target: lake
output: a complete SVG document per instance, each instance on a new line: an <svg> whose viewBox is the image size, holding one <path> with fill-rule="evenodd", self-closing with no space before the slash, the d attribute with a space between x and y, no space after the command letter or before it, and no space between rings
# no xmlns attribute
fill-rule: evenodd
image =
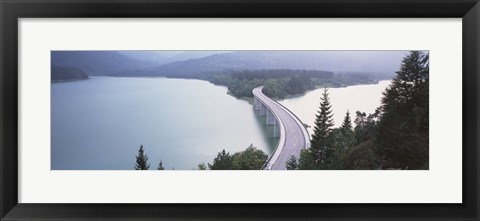
<svg viewBox="0 0 480 221"><path fill-rule="evenodd" d="M252 106L247 101L228 96L226 87L216 86L206 81L180 79L158 78L92 77L88 80L60 83L53 83L51 87L51 165L53 170L86 170L97 169L108 170L113 169L124 170L133 169L138 148L143 144L152 169L156 168L161 159L166 169L194 169L200 162L210 163L219 151L225 149L231 153L244 150L251 144L270 154L276 145L271 126L265 126L265 117L257 117Z"/></svg>
<svg viewBox="0 0 480 221"><path fill-rule="evenodd" d="M144 145L152 169L156 169L160 159L166 169L188 170L197 168L198 163L211 163L218 152L224 149L232 154L245 149L251 144L262 150L267 154L271 154L276 144L276 140L273 136L273 126L265 126L265 118L256 116L252 106L247 101L228 95L226 87L216 86L206 81L196 80L161 78L93 77L88 80L59 83L53 83L51 87L51 169L56 170L129 170L133 169L137 152L140 145ZM391 81L382 81L378 84L353 86L342 88L329 88L336 127L340 125L348 109L354 120L356 110L371 113L380 105L381 94ZM318 89L280 102L291 110L305 123L312 126L319 106L322 89ZM310 135L313 129L309 128Z"/></svg>
<svg viewBox="0 0 480 221"><path fill-rule="evenodd" d="M379 81L379 84L364 85L360 85L338 88L328 88L328 89L335 127L340 127L347 111L349 110L353 125L357 110L368 114L375 112L375 109L381 105L382 92L386 89L391 82L390 80ZM323 87L309 92L304 95L287 99L279 102L292 111L304 123L311 126L308 130L309 134L313 135L313 128L315 120L315 116L319 110L320 102L320 98L322 97Z"/></svg>

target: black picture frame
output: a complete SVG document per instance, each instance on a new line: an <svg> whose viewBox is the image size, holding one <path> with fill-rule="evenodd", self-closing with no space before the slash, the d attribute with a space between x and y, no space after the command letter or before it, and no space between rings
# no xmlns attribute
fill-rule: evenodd
<svg viewBox="0 0 480 221"><path fill-rule="evenodd" d="M98 1L86 0L0 0L1 29L0 122L0 220L173 220L185 220L189 219L206 220L375 220L479 220L479 111L479 101L480 5L478 0L369 0L365 1L353 0L221 0L122 0L114 1L102 0ZM301 17L396 18L439 18L450 17L462 18L463 62L462 90L463 96L463 203L459 204L18 204L18 197L18 53L18 18L53 18L63 18L86 17L90 18L177 17L209 17L218 18L235 17L286 18Z"/></svg>

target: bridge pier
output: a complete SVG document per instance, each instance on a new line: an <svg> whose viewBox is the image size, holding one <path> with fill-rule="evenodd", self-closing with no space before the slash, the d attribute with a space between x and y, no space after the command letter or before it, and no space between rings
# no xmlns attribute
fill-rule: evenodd
<svg viewBox="0 0 480 221"><path fill-rule="evenodd" d="M269 110L267 110L266 113L266 124L269 125L273 125L277 122L276 121L274 114Z"/></svg>
<svg viewBox="0 0 480 221"><path fill-rule="evenodd" d="M266 106L262 103L260 101L260 106L259 104L260 108L260 111L259 109L260 116L265 116L267 112L268 111Z"/></svg>
<svg viewBox="0 0 480 221"><path fill-rule="evenodd" d="M280 137L280 127L279 123L272 112L258 99L255 96L254 98L254 111L259 113L259 116L266 116L266 124L269 125L273 125L274 127L274 132L273 136L276 137Z"/></svg>
<svg viewBox="0 0 480 221"><path fill-rule="evenodd" d="M260 109L261 102L255 97L254 98L254 109L255 111L259 111Z"/></svg>
<svg viewBox="0 0 480 221"><path fill-rule="evenodd" d="M275 119L274 128L274 137L280 137L280 126L276 120Z"/></svg>

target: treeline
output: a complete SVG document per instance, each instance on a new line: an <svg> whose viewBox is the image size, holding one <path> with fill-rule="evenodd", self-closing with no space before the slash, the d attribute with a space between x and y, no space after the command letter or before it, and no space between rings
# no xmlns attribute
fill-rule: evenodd
<svg viewBox="0 0 480 221"><path fill-rule="evenodd" d="M262 80L271 79L275 79L288 78L292 76L301 76L307 78L321 78L323 79L332 78L334 74L331 72L316 70L303 70L281 69L262 69L260 70L244 70L232 72L230 75L233 78L239 80L243 80L264 79Z"/></svg>
<svg viewBox="0 0 480 221"><path fill-rule="evenodd" d="M367 75L336 75L332 72L315 70L301 70L279 69L264 69L262 70L247 70L235 71L219 74L213 74L207 78L211 82L218 85L223 85L228 87L229 93L236 97L253 97L252 90L256 87L264 85L263 92L268 96L274 98L283 99L289 96L301 94L320 86L331 87L339 87L358 84L376 83L377 81L368 77Z"/></svg>
<svg viewBox="0 0 480 221"><path fill-rule="evenodd" d="M182 67L183 73L173 69L165 72L158 72L155 68L139 70L129 70L124 73L117 73L116 76L164 76L168 78L178 78L206 80L216 85L228 86L228 93L238 98L245 98L253 97L252 90L256 87L264 85L264 93L271 98L283 99L289 96L298 95L319 87L341 87L362 84L371 84L376 83L381 79L387 79L390 77L371 73L358 73L348 72L335 74L329 71L313 70L277 69L250 69L228 68L220 70L215 68L207 70L200 71L193 67Z"/></svg>
<svg viewBox="0 0 480 221"><path fill-rule="evenodd" d="M345 116L341 127L333 128L332 108L330 104L328 91L326 88L321 98L320 107L316 119L310 149L303 149L298 160L294 155L287 163L287 169L299 169L303 170L322 169L366 169L429 169L429 54L418 51L413 51L404 58L400 70L396 74L391 84L384 92L381 105L373 114L368 114L357 111L354 121L356 125L353 129L349 112Z"/></svg>
<svg viewBox="0 0 480 221"><path fill-rule="evenodd" d="M238 152L231 155L230 153L223 150L217 154L217 155L213 160L212 164L208 163L208 168L212 170L260 170L268 159L268 155L263 152L262 150L258 149L251 144L245 151ZM199 168L200 168L200 163Z"/></svg>
<svg viewBox="0 0 480 221"><path fill-rule="evenodd" d="M197 170L208 170L206 169L215 170L261 170L268 158L267 154L252 145L250 145L246 150L238 152L231 154L225 151L225 149L219 152L210 165L210 163L205 164L203 162L197 165ZM150 170L150 164L148 161L148 157L144 150L143 144L141 145L138 151L134 168L136 170ZM164 170L163 162L160 161L156 169L159 170Z"/></svg>
<svg viewBox="0 0 480 221"><path fill-rule="evenodd" d="M83 71L80 69L72 67L53 67L52 65L51 70L51 82L60 82L67 81L80 80L89 79L88 75Z"/></svg>
<svg viewBox="0 0 480 221"><path fill-rule="evenodd" d="M141 145L136 156L136 160L134 168L136 170L149 170L150 168L150 163L147 161L149 160L148 156L145 152L143 145ZM156 169L159 170L164 170L163 162L160 160L158 164Z"/></svg>

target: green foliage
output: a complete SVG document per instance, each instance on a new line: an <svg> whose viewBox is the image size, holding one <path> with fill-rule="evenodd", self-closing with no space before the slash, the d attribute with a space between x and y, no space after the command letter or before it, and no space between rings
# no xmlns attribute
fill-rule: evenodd
<svg viewBox="0 0 480 221"><path fill-rule="evenodd" d="M138 151L138 155L136 157L136 163L134 168L136 169L134 170L148 170L150 166L150 165L148 162L148 157L144 152L144 150L143 145L141 145Z"/></svg>
<svg viewBox="0 0 480 221"><path fill-rule="evenodd" d="M272 98L284 99L286 97L305 93L309 90L315 89L317 85L339 87L358 84L374 83L378 82L365 75L355 74L344 74L336 75L330 72L315 70L302 70L280 69L264 69L260 70L236 70L219 73L206 74L203 79L207 79L214 84L227 86L230 94L236 97L253 97L252 90L260 85L264 85L263 93Z"/></svg>
<svg viewBox="0 0 480 221"><path fill-rule="evenodd" d="M217 157L215 157L212 164L209 163L208 165L209 169L214 170L228 170L232 169L232 166L233 160L231 155L223 149L222 151L217 154Z"/></svg>
<svg viewBox="0 0 480 221"><path fill-rule="evenodd" d="M163 161L162 163L161 159L157 167L157 170L164 170L165 169L163 165Z"/></svg>
<svg viewBox="0 0 480 221"><path fill-rule="evenodd" d="M341 127L342 133L346 134L347 133L352 132L353 127L352 126L350 115L349 111L347 111L345 116Z"/></svg>
<svg viewBox="0 0 480 221"><path fill-rule="evenodd" d="M232 169L237 170L260 170L265 163L268 158L268 155L263 152L264 151L258 149L252 145L251 145L244 151L238 152L233 155L232 158L233 158Z"/></svg>
<svg viewBox="0 0 480 221"><path fill-rule="evenodd" d="M327 79L332 78L333 74L332 72L316 70L303 70L281 69L261 69L257 70L246 70L234 71L230 73L233 78L239 80L247 80L260 79L264 80L269 79L287 79L293 76L301 76L307 78L314 78Z"/></svg>
<svg viewBox="0 0 480 221"><path fill-rule="evenodd" d="M198 170L206 170L207 168L206 164L203 162L199 164L198 165Z"/></svg>
<svg viewBox="0 0 480 221"><path fill-rule="evenodd" d="M223 85L227 86L232 85L234 84L236 80L233 79L230 75L222 74L216 74L218 75L213 75L211 76L209 81L212 83L216 85Z"/></svg>
<svg viewBox="0 0 480 221"><path fill-rule="evenodd" d="M232 80L232 81L228 86L229 93L236 97L253 97L253 92L252 94L253 89L263 84L263 80L254 79L254 80L247 81L249 80Z"/></svg>
<svg viewBox="0 0 480 221"><path fill-rule="evenodd" d="M356 126L354 130L354 135L355 143L353 144L357 145L370 139L374 138L376 135L379 113L378 108L377 110L374 114L370 114L367 116L365 112L356 111L356 115L355 122Z"/></svg>
<svg viewBox="0 0 480 221"><path fill-rule="evenodd" d="M428 169L429 145L429 54L419 51L413 51L403 59L401 67L390 86L385 90L381 105L382 117L379 126L378 134L376 138L378 145L377 154L384 156L383 167L388 168L415 169Z"/></svg>
<svg viewBox="0 0 480 221"><path fill-rule="evenodd" d="M380 169L381 159L375 152L374 149L375 144L372 139L364 142L354 147L350 150L348 154L346 154L342 160L343 165L342 166L343 169L359 170L363 170Z"/></svg>
<svg viewBox="0 0 480 221"><path fill-rule="evenodd" d="M262 151L258 149L251 144L246 150L231 155L224 150L218 153L217 157L214 159L212 164L209 163L208 166L211 170L260 170L265 163L269 156ZM201 168L201 164L199 164L199 169Z"/></svg>
<svg viewBox="0 0 480 221"><path fill-rule="evenodd" d="M298 168L301 170L313 170L317 169L316 163L315 161L316 155L310 150L312 149L302 149L300 155L298 162Z"/></svg>
<svg viewBox="0 0 480 221"><path fill-rule="evenodd" d="M287 82L286 89L287 94L295 95L298 94L302 94L309 90L314 89L314 85L310 77L308 76L302 75L298 75L296 76L292 76Z"/></svg>
<svg viewBox="0 0 480 221"><path fill-rule="evenodd" d="M331 163L332 150L330 133L331 133L333 125L333 116L329 99L328 92L327 88L325 88L322 95L321 100L320 107L318 113L316 117L314 128L314 134L312 135L311 146L312 151L316 157L315 156L316 161L315 162L320 165L327 164Z"/></svg>
<svg viewBox="0 0 480 221"><path fill-rule="evenodd" d="M289 170L294 170L298 169L299 165L298 166L297 157L296 159L295 155L291 155L291 157L289 159L286 163L286 169Z"/></svg>
<svg viewBox="0 0 480 221"><path fill-rule="evenodd" d="M385 90L381 105L374 113L368 114L356 110L355 127L352 132L351 120L348 111L345 117L341 127L332 130L331 113L327 90L324 91L320 108L317 115L311 143L311 149L302 151L298 163L299 169L360 169L364 170L371 169L428 169L429 165L429 90L429 54L418 51L413 51L404 58L400 69L389 87Z"/></svg>
<svg viewBox="0 0 480 221"><path fill-rule="evenodd" d="M285 90L285 88L284 81L277 79L268 79L264 81L264 87L262 92L266 95L273 98L285 98L287 94Z"/></svg>
<svg viewBox="0 0 480 221"><path fill-rule="evenodd" d="M354 132L351 130L346 130L342 127L332 130L331 135L330 134L332 140L331 149L332 153L330 159L329 164L321 166L324 169L345 169L345 164L344 160L345 156L349 154L354 144Z"/></svg>

